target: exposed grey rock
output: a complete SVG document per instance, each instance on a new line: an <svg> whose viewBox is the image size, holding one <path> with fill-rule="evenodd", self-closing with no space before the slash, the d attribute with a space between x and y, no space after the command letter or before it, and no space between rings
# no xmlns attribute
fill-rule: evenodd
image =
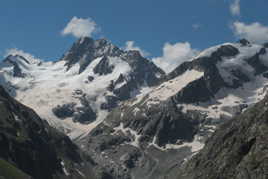
<svg viewBox="0 0 268 179"><path fill-rule="evenodd" d="M5 60L4 58L4 62L7 63L9 63L13 65L13 76L16 77L20 77L22 78L26 75L24 74L23 74L21 69L17 62L12 60L12 58L19 58L23 60L27 63L29 63L25 58L17 55L16 56L10 55L8 57L7 56Z"/></svg>
<svg viewBox="0 0 268 179"><path fill-rule="evenodd" d="M251 65L255 70L255 75L258 75L266 71L267 71L267 67L261 62L260 57L262 55L266 53L266 49L264 48L262 48L257 54L252 57L246 60L250 66Z"/></svg>
<svg viewBox="0 0 268 179"><path fill-rule="evenodd" d="M93 70L95 74L104 75L108 75L106 74L112 73L112 72L114 68L114 66L109 64L109 60L105 55L95 67Z"/></svg>
<svg viewBox="0 0 268 179"><path fill-rule="evenodd" d="M114 108L117 107L118 103L120 100L119 101L118 97L114 96L105 96L106 101L107 101L106 103L102 103L101 105L101 109L109 110L109 111Z"/></svg>
<svg viewBox="0 0 268 179"><path fill-rule="evenodd" d="M90 106L85 106L87 107L81 107L77 108L77 112L75 114L74 112L73 120L74 122L78 122L83 124L87 124L92 122L97 119L95 118L97 117L95 112L94 112Z"/></svg>
<svg viewBox="0 0 268 179"><path fill-rule="evenodd" d="M178 179L206 179L210 178L227 179L263 179L268 177L268 162L267 157L268 151L267 147L268 143L267 137L268 133L267 116L268 118L268 98L266 95L265 99L247 110L241 115L236 117L232 120L222 125L207 142L205 148L200 153L195 156L180 170Z"/></svg>

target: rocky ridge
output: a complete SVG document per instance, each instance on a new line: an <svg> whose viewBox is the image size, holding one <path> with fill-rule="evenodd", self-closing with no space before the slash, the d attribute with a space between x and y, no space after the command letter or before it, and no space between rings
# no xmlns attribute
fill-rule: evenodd
<svg viewBox="0 0 268 179"><path fill-rule="evenodd" d="M183 162L203 148L205 142L210 135L214 132L218 125L229 120L262 99L266 93L266 88L268 81L265 76L268 69L266 62L267 58L266 53L266 48L263 46L240 42L223 44L204 51L190 62L185 62L168 75L165 82L143 94L139 95L135 98L125 102L108 114L104 122L91 131L88 137L88 143L84 150L90 153L94 160L101 165L105 165L113 174L117 178L140 178L142 173L143 178L176 178L177 171ZM103 155L97 157L96 153L102 153ZM113 163L107 166L106 163ZM118 156L127 156L120 158Z"/></svg>
<svg viewBox="0 0 268 179"><path fill-rule="evenodd" d="M195 156L180 169L178 179L206 179L210 178L227 179L233 178L238 179L263 179L268 177L268 147L267 149L268 142L267 138L268 130L267 120L268 114L268 95L263 100L247 110L242 114L238 116L219 127L219 128L206 143L205 147Z"/></svg>

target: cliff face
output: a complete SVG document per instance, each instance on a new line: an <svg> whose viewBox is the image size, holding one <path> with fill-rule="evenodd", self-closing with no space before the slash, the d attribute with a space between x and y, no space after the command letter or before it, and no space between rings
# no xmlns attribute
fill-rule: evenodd
<svg viewBox="0 0 268 179"><path fill-rule="evenodd" d="M241 115L221 126L210 139L209 139L204 148L200 153L193 157L190 161L186 163L179 173L178 179L256 179L268 179L268 99L268 95L263 100L247 110Z"/></svg>

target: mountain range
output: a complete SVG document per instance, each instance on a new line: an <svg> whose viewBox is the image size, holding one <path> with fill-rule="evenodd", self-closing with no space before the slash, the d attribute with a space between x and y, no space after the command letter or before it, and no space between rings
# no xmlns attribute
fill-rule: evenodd
<svg viewBox="0 0 268 179"><path fill-rule="evenodd" d="M31 165L27 168L9 155L1 156L5 162L13 164L23 175L30 176L37 179L58 177L89 178L140 179L189 178L221 178L220 173L227 173L222 178L242 178L248 174L242 171L234 175L230 166L236 167L240 171L237 163L242 162L240 167L252 167L250 161L252 156L247 154L257 143L261 143L258 138L268 131L265 126L265 116L259 120L255 113L265 113L267 109L264 104L268 80L268 44L260 45L251 43L245 39L232 43L227 43L215 46L205 50L192 59L181 64L171 72L167 74L150 60L143 57L139 51L124 51L105 39L96 40L85 37L79 39L61 58L55 61L44 61L33 58L27 58L19 54L10 54L0 63L0 83L3 87L2 92L8 102L20 105L17 101L35 110L34 116L24 116L26 122L20 125L29 133L33 133L41 138L29 138L35 143L44 140L54 147L55 162L50 161L56 166L48 176L43 175L38 169L30 171ZM41 130L52 129L54 135L50 134L50 140L41 137L47 137L47 133L39 133L40 127L34 127L33 131L28 131L27 124L37 121L45 128ZM15 108L9 108L8 113L23 117L23 112ZM248 130L260 123L262 127L260 133L255 132L251 134ZM258 171L249 174L250 178L260 178L266 175ZM265 169L267 162L258 160L266 158L262 157L255 160ZM256 151L265 154L265 148L259 147ZM54 141L62 140L59 136L63 137L65 142L59 142L58 147ZM240 159L229 164L232 157ZM14 131L16 128L12 122L8 121ZM241 156L247 155L247 159L243 162ZM11 115L10 120L16 121L16 117ZM71 159L70 152L77 157ZM5 151L14 151L8 147ZM227 150L240 153L228 153ZM245 131L249 136L242 136ZM63 165L68 162L68 167ZM15 151L15 155L21 155Z"/></svg>

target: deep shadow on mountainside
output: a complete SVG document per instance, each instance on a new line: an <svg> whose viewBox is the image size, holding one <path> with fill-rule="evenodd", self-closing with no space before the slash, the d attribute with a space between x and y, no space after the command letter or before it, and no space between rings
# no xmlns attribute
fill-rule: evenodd
<svg viewBox="0 0 268 179"><path fill-rule="evenodd" d="M92 169L95 164L90 158L82 155L77 146L73 144L69 138L55 129L49 126L47 122L43 121L33 110L21 104L9 96L0 85L0 178L4 179L75 179L86 178L91 179L95 178L92 173Z"/></svg>
<svg viewBox="0 0 268 179"><path fill-rule="evenodd" d="M254 106L250 108L240 115L231 120L220 127L207 142L204 148L188 162L183 167L179 172L178 179L268 179L268 138L267 140L268 132L268 98L267 94L265 98Z"/></svg>

